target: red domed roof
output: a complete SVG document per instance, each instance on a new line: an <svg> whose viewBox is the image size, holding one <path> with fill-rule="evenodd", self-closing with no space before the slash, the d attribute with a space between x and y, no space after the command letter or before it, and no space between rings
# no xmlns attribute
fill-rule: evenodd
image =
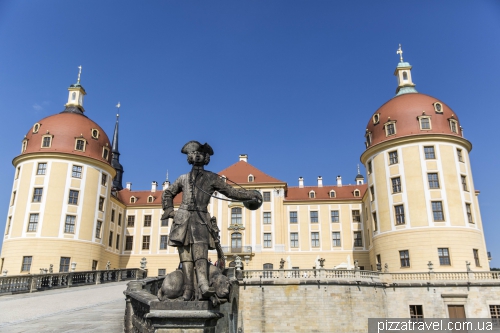
<svg viewBox="0 0 500 333"><path fill-rule="evenodd" d="M367 139L367 148L382 142L411 135L440 134L462 137L459 120L454 111L441 101L431 96L418 93L407 93L395 97L380 107L372 116L367 125L366 135L370 134L370 140ZM429 118L429 129L422 129L421 124L422 118ZM392 121L394 125L394 134L387 133L387 127ZM425 126L428 120L423 120ZM454 128L457 132L452 132Z"/></svg>
<svg viewBox="0 0 500 333"><path fill-rule="evenodd" d="M26 135L27 145L25 151L21 155L32 153L49 152L65 153L89 157L109 164L111 157L111 145L107 135L101 127L89 118L81 114L69 112L63 112L45 118L34 124ZM51 137L49 147L42 147L43 137ZM85 146L77 147L77 140L84 140ZM104 147L108 148L106 160L103 155Z"/></svg>

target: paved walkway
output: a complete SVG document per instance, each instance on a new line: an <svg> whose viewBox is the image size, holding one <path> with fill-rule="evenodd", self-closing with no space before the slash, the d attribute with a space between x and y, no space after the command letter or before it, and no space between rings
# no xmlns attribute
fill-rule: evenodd
<svg viewBox="0 0 500 333"><path fill-rule="evenodd" d="M0 296L0 332L20 333L25 332L95 332L123 332L123 319L125 308L125 297L122 292L126 289L127 281L98 285L86 286L23 294Z"/></svg>

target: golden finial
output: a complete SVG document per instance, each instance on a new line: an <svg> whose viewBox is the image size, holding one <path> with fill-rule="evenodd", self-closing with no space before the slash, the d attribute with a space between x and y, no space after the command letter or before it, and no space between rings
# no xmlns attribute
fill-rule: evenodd
<svg viewBox="0 0 500 333"><path fill-rule="evenodd" d="M79 70L77 83L80 83L81 74L82 70L82 66L80 66L82 65L78 66Z"/></svg>
<svg viewBox="0 0 500 333"><path fill-rule="evenodd" d="M403 62L403 53L402 48L400 43L399 45L399 49L397 50L397 54L401 55L400 56L400 62Z"/></svg>

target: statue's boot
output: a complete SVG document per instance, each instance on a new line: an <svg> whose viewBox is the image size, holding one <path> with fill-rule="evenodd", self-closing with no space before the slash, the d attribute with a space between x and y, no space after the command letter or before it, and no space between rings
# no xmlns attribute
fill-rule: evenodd
<svg viewBox="0 0 500 333"><path fill-rule="evenodd" d="M184 277L184 290L183 297L182 295L184 301L191 301L194 295L194 266L192 261L185 261L187 262L182 262L182 270Z"/></svg>
<svg viewBox="0 0 500 333"><path fill-rule="evenodd" d="M196 262L196 271L198 283L198 286L200 290L200 295L201 295L200 299L209 299L210 297L211 296L215 294L215 290L214 288L209 286L208 278L208 264L207 259L198 259Z"/></svg>

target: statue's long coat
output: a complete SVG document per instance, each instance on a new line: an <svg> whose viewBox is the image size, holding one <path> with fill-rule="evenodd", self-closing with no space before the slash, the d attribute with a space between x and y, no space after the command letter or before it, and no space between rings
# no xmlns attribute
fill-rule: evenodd
<svg viewBox="0 0 500 333"><path fill-rule="evenodd" d="M206 223L210 223L210 215L207 210L207 206L210 200L210 195L217 191L229 198L240 200L247 200L255 197L255 193L242 189L236 189L230 186L217 174L202 169L198 170L194 168L192 172L182 175L170 186L164 190L162 198L163 208L167 214L173 209L173 198L179 193L183 191L182 202L174 217L174 222L171 228L169 237L168 244L175 247L188 245L194 243L204 243L209 245L209 249L215 249L215 244L213 239L209 234ZM196 178L193 195L190 181L190 177L193 182ZM194 194L195 203L193 206L192 199Z"/></svg>

